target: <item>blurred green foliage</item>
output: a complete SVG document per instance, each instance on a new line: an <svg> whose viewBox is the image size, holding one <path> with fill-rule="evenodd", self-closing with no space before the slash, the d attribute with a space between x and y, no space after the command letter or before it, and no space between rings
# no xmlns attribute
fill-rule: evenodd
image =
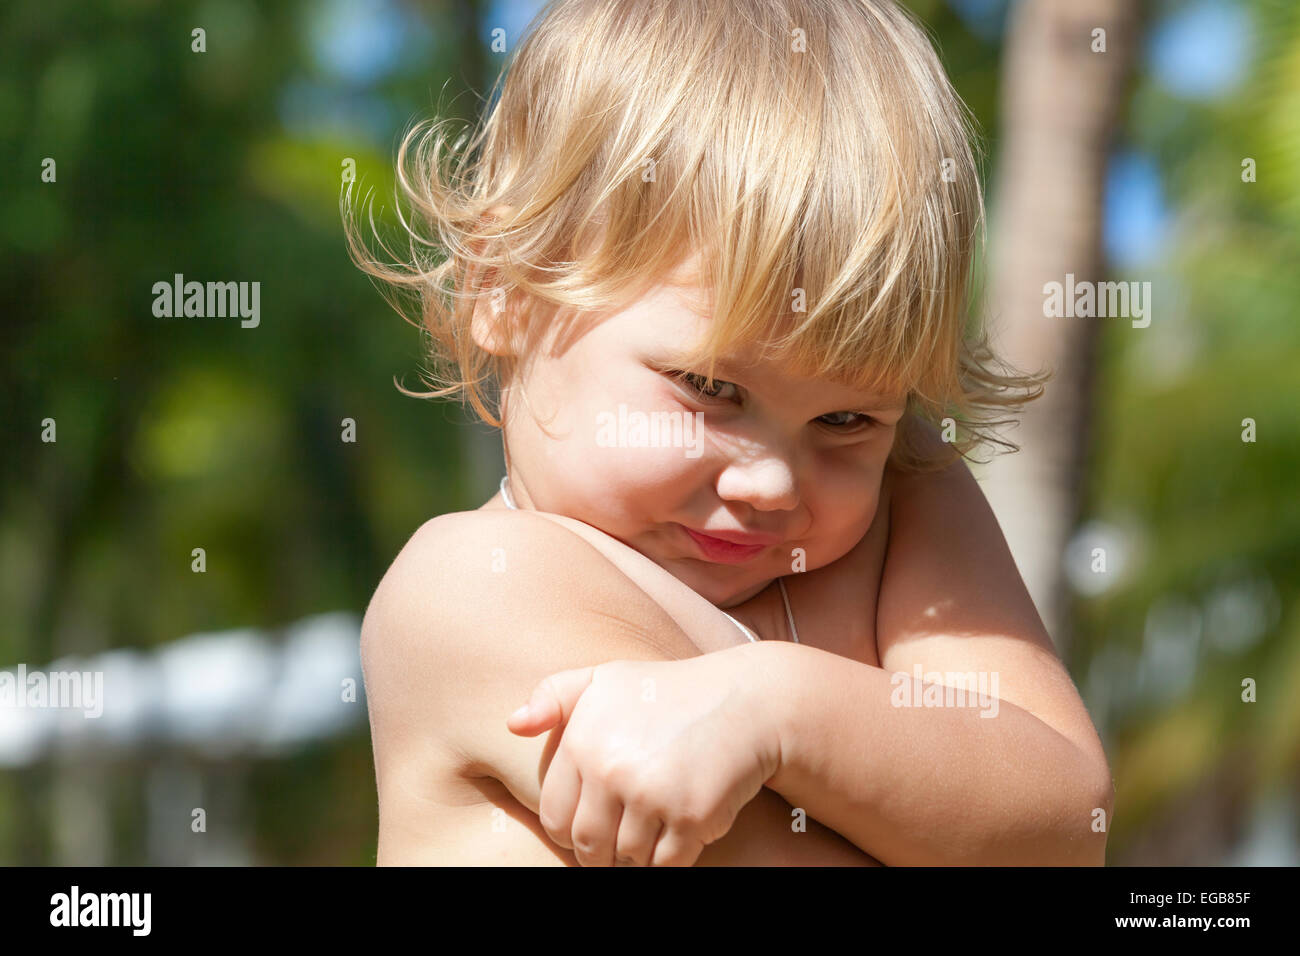
<svg viewBox="0 0 1300 956"><path fill-rule="evenodd" d="M439 512L469 507L455 408L401 396L393 379L417 389L422 342L349 261L338 215L343 161L355 159L359 189L374 190L377 210L393 201L392 154L400 124L434 108L441 77L458 77L466 59L453 53L476 8L414 10L430 23L433 59L401 61L375 81L358 85L331 74L308 43L321 3L211 2L195 7L157 2L55 2L5 4L0 13L0 158L10 183L0 210L0 284L6 328L0 574L0 665L42 666L59 655L158 645L186 634L240 627L274 628L319 611L363 609L388 563L419 524ZM287 789L307 790L323 813L352 812L347 845L331 844L333 861L373 860L375 801L367 735L338 744L354 757L352 772L327 780L312 763L290 761L268 769ZM151 287L177 273L196 280L261 282L261 323L254 329L225 318L155 318ZM312 809L271 802L256 817L269 835L266 862L324 861ZM0 820L33 822L49 779L36 767L11 774L0 788ZM48 826L0 826L0 862L49 861ZM373 103L388 104L392 128L380 134L347 120ZM341 118L289 98L295 88L315 91L316 102L357 106ZM109 858L141 861L139 839L119 832ZM441 106L474 110L476 99L450 86ZM194 547L207 549L207 573L190 571ZM191 51L193 27L206 28L206 53ZM340 441L344 418L356 421L356 443ZM45 418L56 421L57 443L40 440ZM45 157L56 160L56 182L40 179ZM112 790L105 798L131 802L140 796Z"/></svg>
<svg viewBox="0 0 1300 956"><path fill-rule="evenodd" d="M1127 531L1133 543L1133 557L1113 590L1076 602L1079 634L1073 665L1107 741L1117 788L1117 810L1110 845L1111 862L1145 862L1144 856L1126 854L1148 829L1179 825L1169 817L1173 806L1224 799L1244 813L1257 794L1283 787L1293 807L1300 805L1300 500L1300 407L1295 386L1300 369L1300 271L1300 7L1264 0L1249 0L1257 47L1245 86L1220 99L1191 103L1179 99L1145 73L1138 76L1123 135L1134 147L1156 157L1174 218L1167 249L1148 274L1118 277L1153 280L1157 316L1148 329L1107 326L1095 398L1098 420L1085 513ZM1257 683L1258 703L1243 703L1243 679ZM1256 161L1256 182L1242 181L1245 158ZM1255 442L1243 441L1244 419L1255 421ZM1177 654L1160 654L1161 645L1176 641Z"/></svg>

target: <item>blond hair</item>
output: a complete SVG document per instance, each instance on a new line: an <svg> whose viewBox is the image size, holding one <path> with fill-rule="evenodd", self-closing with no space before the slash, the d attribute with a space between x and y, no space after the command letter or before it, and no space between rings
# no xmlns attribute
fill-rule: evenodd
<svg viewBox="0 0 1300 956"><path fill-rule="evenodd" d="M343 202L349 253L361 269L396 290L414 292L431 347L424 398L459 394L486 423L502 426L486 390L509 382L544 330L562 315L590 315L630 303L697 249L712 332L687 366L714 371L714 359L735 346L754 343L773 349L794 369L875 394L909 397L907 421L953 419L952 453L964 455L982 440L1017 449L994 432L990 411L1017 407L1041 394L1041 378L1002 370L968 308L973 255L985 216L973 117L951 87L924 29L892 0L555 0L543 10L492 90L500 96L482 124L447 149L448 120L430 119L408 128L397 155L397 182L413 213L401 221L409 237L410 257L388 265L373 260L351 225L351 185ZM488 352L470 334L475 302L494 291L513 352ZM939 464L903 428L891 455L902 468Z"/></svg>

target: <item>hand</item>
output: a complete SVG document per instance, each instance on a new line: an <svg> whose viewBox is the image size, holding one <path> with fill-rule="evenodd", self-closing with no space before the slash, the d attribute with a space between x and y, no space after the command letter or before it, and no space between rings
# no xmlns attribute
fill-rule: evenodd
<svg viewBox="0 0 1300 956"><path fill-rule="evenodd" d="M779 736L770 719L773 708L765 706L757 668L747 665L752 659L743 647L676 661L619 661L553 674L535 687L530 703L507 719L510 732L529 737L559 726L562 735L542 782L538 819L555 844L573 850L580 865L693 865L704 847L728 833L739 812L780 768Z"/></svg>

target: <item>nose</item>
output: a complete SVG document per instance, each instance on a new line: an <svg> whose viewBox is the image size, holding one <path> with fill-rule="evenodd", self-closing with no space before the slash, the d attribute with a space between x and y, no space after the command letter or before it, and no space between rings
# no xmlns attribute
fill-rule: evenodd
<svg viewBox="0 0 1300 956"><path fill-rule="evenodd" d="M751 460L729 464L720 475L717 482L717 492L723 500L743 502L760 511L793 510L799 504L798 485L794 470L786 459L777 455L766 455Z"/></svg>

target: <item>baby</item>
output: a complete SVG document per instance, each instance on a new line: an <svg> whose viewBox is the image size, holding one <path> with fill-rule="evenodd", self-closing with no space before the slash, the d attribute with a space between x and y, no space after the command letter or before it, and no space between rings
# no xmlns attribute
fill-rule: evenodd
<svg viewBox="0 0 1300 956"><path fill-rule="evenodd" d="M362 651L378 783L380 864L755 865L1102 864L1114 789L1097 733L1030 600L990 510L961 457L994 435L992 414L1040 394L1042 378L1007 374L968 324L968 282L983 205L969 119L921 28L890 0L562 0L549 6L515 54L498 101L452 170L444 169L442 123L413 128L398 151L399 182L411 206L412 259L392 267L372 261L349 225L349 249L363 270L417 296L421 322L432 341L434 396L460 394L503 435L507 469L500 492L476 511L437 516L418 529L380 583L362 625Z"/></svg>

